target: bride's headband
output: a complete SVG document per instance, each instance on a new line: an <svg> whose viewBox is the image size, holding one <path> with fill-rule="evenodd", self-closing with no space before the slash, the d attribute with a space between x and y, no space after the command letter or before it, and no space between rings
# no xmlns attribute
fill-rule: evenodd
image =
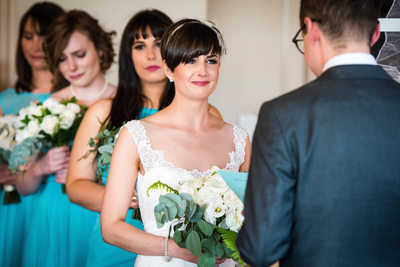
<svg viewBox="0 0 400 267"><path fill-rule="evenodd" d="M207 20L202 22L202 21L197 20L194 20L186 22L178 26L172 31L167 40L166 42L167 46L172 36L180 29L184 26L190 24L197 23L202 24L212 29L216 35L218 39L219 46L221 47L221 55L224 54L226 54L226 51L222 35L218 29L216 27L215 23L214 23L211 21Z"/></svg>

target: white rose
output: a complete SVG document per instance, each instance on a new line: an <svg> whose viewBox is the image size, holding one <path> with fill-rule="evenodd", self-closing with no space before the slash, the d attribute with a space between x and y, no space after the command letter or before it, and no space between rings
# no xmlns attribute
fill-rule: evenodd
<svg viewBox="0 0 400 267"><path fill-rule="evenodd" d="M26 138L32 137L32 134L29 133L27 129L18 131L17 132L15 139L17 144L19 144L23 142Z"/></svg>
<svg viewBox="0 0 400 267"><path fill-rule="evenodd" d="M55 104L49 107L48 108L52 114L61 114L65 109L65 105L57 103L58 104Z"/></svg>
<svg viewBox="0 0 400 267"><path fill-rule="evenodd" d="M223 196L224 201L227 206L230 207L241 207L239 206L243 205L241 201L232 190L229 189Z"/></svg>
<svg viewBox="0 0 400 267"><path fill-rule="evenodd" d="M26 129L27 129L28 132L33 136L34 136L38 135L40 131L39 122L37 119L32 119L28 124Z"/></svg>
<svg viewBox="0 0 400 267"><path fill-rule="evenodd" d="M42 116L42 112L41 109L42 107L35 104L31 104L27 109L27 111L30 116L31 117L35 116L39 117Z"/></svg>
<svg viewBox="0 0 400 267"><path fill-rule="evenodd" d="M57 99L53 98L49 98L43 102L43 106L46 108L49 108L60 103L59 102Z"/></svg>
<svg viewBox="0 0 400 267"><path fill-rule="evenodd" d="M224 215L227 208L222 199L223 198L216 198L206 201L209 203L206 207L206 209L204 215L206 221L214 225L215 225L216 221L216 218L222 217Z"/></svg>
<svg viewBox="0 0 400 267"><path fill-rule="evenodd" d="M80 112L80 106L74 103L68 103L66 107L66 109L71 111L75 113L76 114Z"/></svg>
<svg viewBox="0 0 400 267"><path fill-rule="evenodd" d="M50 135L53 135L58 125L59 121L57 117L53 115L47 115L49 116L45 116L43 120L41 125L41 129L46 133Z"/></svg>
<svg viewBox="0 0 400 267"><path fill-rule="evenodd" d="M70 110L66 109L60 114L60 128L65 129L67 129L71 127L76 117L74 112Z"/></svg>

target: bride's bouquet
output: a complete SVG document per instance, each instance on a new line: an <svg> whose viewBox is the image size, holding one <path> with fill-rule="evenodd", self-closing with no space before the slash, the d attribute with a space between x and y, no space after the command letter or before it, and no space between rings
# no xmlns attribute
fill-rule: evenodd
<svg viewBox="0 0 400 267"><path fill-rule="evenodd" d="M59 101L53 98L48 99L42 103L37 103L33 102L27 107L21 109L18 116L16 138L16 143L10 156L9 163L10 170L17 171L21 169L32 157L45 152L51 148L68 145L74 137L85 112L87 108L83 105L78 105L75 96L73 98ZM62 186L63 191L65 194L65 185Z"/></svg>
<svg viewBox="0 0 400 267"><path fill-rule="evenodd" d="M11 152L16 142L15 142L17 119L18 119L16 115L6 115L0 117L0 164L8 164ZM4 189L5 193L4 197L3 204L9 204L16 203L20 202L20 198L18 193L14 185L10 185L4 184Z"/></svg>
<svg viewBox="0 0 400 267"><path fill-rule="evenodd" d="M211 175L181 183L178 188L173 188L158 181L148 188L147 193L149 195L149 190L163 188L167 190L168 194L159 196L159 204L155 206L154 211L157 225L160 229L166 223L170 221L174 221L171 225L174 231L173 239L180 247L188 249L194 255L199 257L197 262L198 266L215 266L215 257L220 258L231 258L244 266L244 262L241 258L235 243L237 233L241 227L244 219L242 215L243 204L240 200L227 185L218 173L218 167L213 167L214 171Z"/></svg>

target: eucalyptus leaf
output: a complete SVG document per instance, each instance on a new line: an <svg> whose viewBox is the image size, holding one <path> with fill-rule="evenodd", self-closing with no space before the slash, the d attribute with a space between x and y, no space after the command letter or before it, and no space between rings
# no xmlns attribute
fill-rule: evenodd
<svg viewBox="0 0 400 267"><path fill-rule="evenodd" d="M197 232L195 231L191 231L186 240L185 243L186 248L195 256L199 256L201 252L201 244L199 236Z"/></svg>
<svg viewBox="0 0 400 267"><path fill-rule="evenodd" d="M169 220L172 220L176 218L178 209L176 208L178 207L175 206L167 208L168 212L168 216Z"/></svg>
<svg viewBox="0 0 400 267"><path fill-rule="evenodd" d="M156 205L154 209L154 212L157 213L161 212L165 207L165 204L164 203L160 203Z"/></svg>
<svg viewBox="0 0 400 267"><path fill-rule="evenodd" d="M169 199L175 203L175 205L176 205L182 201L182 198L178 195L173 193L169 193L163 196Z"/></svg>
<svg viewBox="0 0 400 267"><path fill-rule="evenodd" d="M177 215L179 216L177 217L183 217L187 206L187 200L183 199L177 204L178 211Z"/></svg>
<svg viewBox="0 0 400 267"><path fill-rule="evenodd" d="M214 227L213 225L201 219L200 218L197 222L200 229L202 233L203 233L207 236L211 237L213 233Z"/></svg>
<svg viewBox="0 0 400 267"><path fill-rule="evenodd" d="M198 267L214 267L216 263L215 257L213 255L203 254L198 258L198 259L197 263Z"/></svg>
<svg viewBox="0 0 400 267"><path fill-rule="evenodd" d="M207 249L212 255L216 255L216 247L217 241L216 241L212 238L206 238L202 240L201 239L201 243L203 250Z"/></svg>
<svg viewBox="0 0 400 267"><path fill-rule="evenodd" d="M175 243L179 244L178 243L182 242L182 233L179 231L175 231L173 236L173 240L175 241Z"/></svg>
<svg viewBox="0 0 400 267"><path fill-rule="evenodd" d="M224 256L225 252L225 251L222 244L219 242L217 242L215 246L216 253L214 254L219 258L217 259L221 259Z"/></svg>
<svg viewBox="0 0 400 267"><path fill-rule="evenodd" d="M166 206L167 207L172 207L176 205L176 203L170 199L162 195L160 195L159 200L160 203L164 203Z"/></svg>
<svg viewBox="0 0 400 267"><path fill-rule="evenodd" d="M99 153L110 153L110 155L113 151L113 146L111 145L103 145L98 148Z"/></svg>

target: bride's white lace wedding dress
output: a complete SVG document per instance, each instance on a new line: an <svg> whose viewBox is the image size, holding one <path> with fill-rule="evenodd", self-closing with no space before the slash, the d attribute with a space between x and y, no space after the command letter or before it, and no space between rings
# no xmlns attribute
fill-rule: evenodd
<svg viewBox="0 0 400 267"><path fill-rule="evenodd" d="M157 228L154 213L154 208L158 203L160 195L166 194L165 190L152 190L148 192L147 189L154 183L158 181L169 185L174 188L178 186L180 182L202 177L211 173L212 169L202 172L195 170L186 170L181 168L175 167L173 163L169 162L164 159L163 151L153 149L144 127L141 122L137 120L133 120L125 125L131 135L138 149L139 156L145 172L144 176L139 173L136 185L140 209L145 231L155 235L166 237L171 223L168 223L161 228ZM230 161L224 169L234 171L238 171L240 166L244 161L247 132L238 126L232 125L234 136L235 151L229 152ZM155 266L159 267L164 266L195 266L197 265L175 258L168 262L164 261L163 257L159 256L148 256L138 255L134 266L142 267ZM233 261L227 260L220 266L234 266Z"/></svg>

